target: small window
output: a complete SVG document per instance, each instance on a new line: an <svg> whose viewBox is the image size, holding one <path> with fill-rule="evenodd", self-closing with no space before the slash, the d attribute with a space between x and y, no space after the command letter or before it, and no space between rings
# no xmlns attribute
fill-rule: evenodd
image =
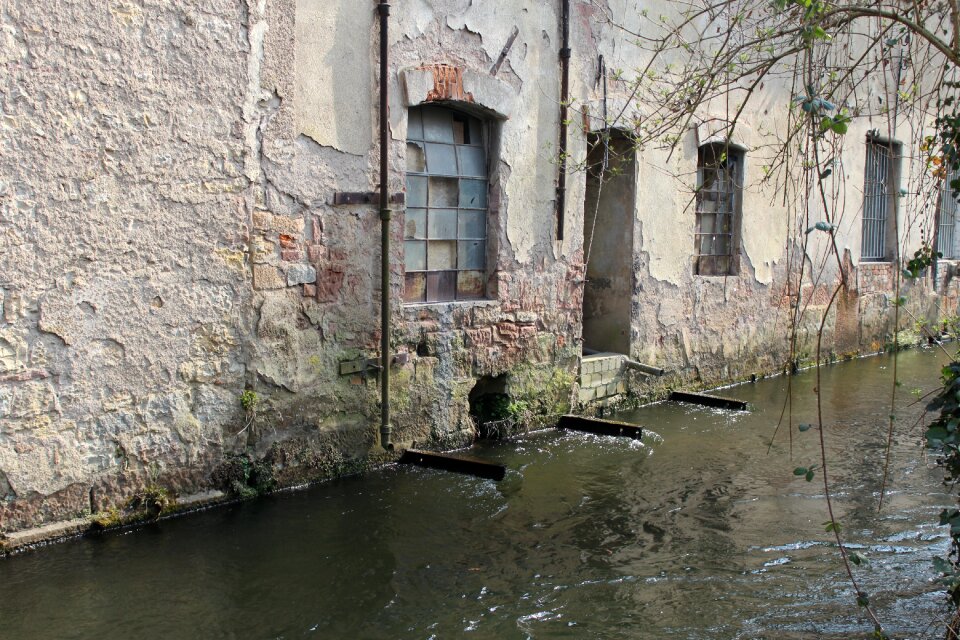
<svg viewBox="0 0 960 640"><path fill-rule="evenodd" d="M942 254L943 258L952 260L958 257L956 246L955 228L958 208L958 201L951 188L950 182L955 179L960 178L960 172L951 171L943 181L940 197L937 242L937 250Z"/></svg>
<svg viewBox="0 0 960 640"><path fill-rule="evenodd" d="M696 197L695 270L696 275L711 276L731 275L737 273L738 263L743 162L743 151L723 144L709 144L699 148L697 191Z"/></svg>
<svg viewBox="0 0 960 640"><path fill-rule="evenodd" d="M484 123L478 119L451 109L435 106L410 108L407 147L406 212L404 230L405 302L429 302L480 299L486 296L487 204L488 182Z"/></svg>
<svg viewBox="0 0 960 640"><path fill-rule="evenodd" d="M883 261L890 260L895 250L892 197L893 199L893 185L897 182L899 157L895 144L868 138L866 148L861 259L868 261Z"/></svg>

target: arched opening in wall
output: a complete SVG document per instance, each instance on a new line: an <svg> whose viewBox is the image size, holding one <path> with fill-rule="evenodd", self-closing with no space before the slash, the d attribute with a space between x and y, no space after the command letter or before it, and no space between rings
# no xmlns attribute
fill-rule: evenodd
<svg viewBox="0 0 960 640"><path fill-rule="evenodd" d="M476 426L477 439L499 439L511 433L515 416L511 410L513 402L507 391L507 375L485 376L479 379L469 394L469 410Z"/></svg>
<svg viewBox="0 0 960 640"><path fill-rule="evenodd" d="M634 276L633 267L634 223L637 189L637 165L634 143L627 134L612 128L588 135L587 176L584 210L584 258L586 265L586 279L583 302L583 341L585 352L607 352L630 355L630 334Z"/></svg>

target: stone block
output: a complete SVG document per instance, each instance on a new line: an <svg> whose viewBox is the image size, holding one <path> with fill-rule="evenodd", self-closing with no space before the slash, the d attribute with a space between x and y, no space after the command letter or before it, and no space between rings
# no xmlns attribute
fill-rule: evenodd
<svg viewBox="0 0 960 640"><path fill-rule="evenodd" d="M302 258L302 254L299 249L281 249L281 260L289 262L299 262Z"/></svg>
<svg viewBox="0 0 960 640"><path fill-rule="evenodd" d="M273 216L270 212L257 210L253 212L252 218L253 226L255 229L264 231L272 229L272 222Z"/></svg>
<svg viewBox="0 0 960 640"><path fill-rule="evenodd" d="M293 264L287 270L287 285L292 286L300 284L314 283L317 279L317 275L316 270L313 266L304 264Z"/></svg>
<svg viewBox="0 0 960 640"><path fill-rule="evenodd" d="M314 284L303 284L303 293L304 297L316 298L317 289Z"/></svg>
<svg viewBox="0 0 960 640"><path fill-rule="evenodd" d="M596 390L593 388L581 388L579 392L579 400L581 404L585 404L593 401L596 397Z"/></svg>
<svg viewBox="0 0 960 640"><path fill-rule="evenodd" d="M255 289L264 290L275 289L279 289L286 286L281 271L277 268L269 265L255 264L253 267L253 285Z"/></svg>
<svg viewBox="0 0 960 640"><path fill-rule="evenodd" d="M251 259L254 264L262 264L267 262L275 256L275 244L261 237L258 237L253 240L251 250L252 254Z"/></svg>
<svg viewBox="0 0 960 640"><path fill-rule="evenodd" d="M300 217L293 217L274 215L271 221L271 230L285 235L300 236L304 233L304 220Z"/></svg>

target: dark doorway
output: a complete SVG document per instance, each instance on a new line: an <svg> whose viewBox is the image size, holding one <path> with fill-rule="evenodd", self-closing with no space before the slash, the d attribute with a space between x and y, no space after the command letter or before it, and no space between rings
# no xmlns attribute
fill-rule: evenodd
<svg viewBox="0 0 960 640"><path fill-rule="evenodd" d="M584 258L586 262L586 280L583 304L583 329L584 347L597 351L630 354L630 333L634 275L633 270L633 254L637 172L636 152L632 140L616 129L590 135L584 217Z"/></svg>

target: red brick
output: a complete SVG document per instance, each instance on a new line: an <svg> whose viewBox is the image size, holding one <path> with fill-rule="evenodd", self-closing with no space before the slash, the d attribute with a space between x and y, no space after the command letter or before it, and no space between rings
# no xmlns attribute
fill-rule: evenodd
<svg viewBox="0 0 960 640"><path fill-rule="evenodd" d="M338 299L343 285L344 277L343 273L330 269L326 269L319 272L316 284L317 290L317 300L323 302L333 302Z"/></svg>
<svg viewBox="0 0 960 640"><path fill-rule="evenodd" d="M312 245L307 248L308 259L311 263L318 263L324 261L327 256L327 248L322 245Z"/></svg>
<svg viewBox="0 0 960 640"><path fill-rule="evenodd" d="M281 249L281 259L285 261L295 262L299 262L302 258L302 253L297 249Z"/></svg>
<svg viewBox="0 0 960 640"><path fill-rule="evenodd" d="M312 284L303 284L303 293L304 297L316 297L317 289L316 285Z"/></svg>
<svg viewBox="0 0 960 640"><path fill-rule="evenodd" d="M279 241L282 248L286 249L290 249L297 248L297 244L296 240L293 236L286 234L279 234Z"/></svg>

